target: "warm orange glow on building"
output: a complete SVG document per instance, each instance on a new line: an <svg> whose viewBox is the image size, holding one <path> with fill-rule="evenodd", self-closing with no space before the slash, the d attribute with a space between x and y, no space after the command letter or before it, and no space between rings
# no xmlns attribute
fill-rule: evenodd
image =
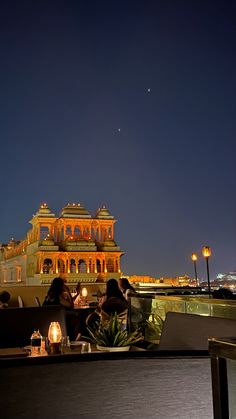
<svg viewBox="0 0 236 419"><path fill-rule="evenodd" d="M165 277L157 278L145 275L133 275L129 276L125 277L128 278L131 283L150 283L163 285L176 286L176 287L183 286L187 286L191 284L191 278L187 275L173 277Z"/></svg>
<svg viewBox="0 0 236 419"><path fill-rule="evenodd" d="M99 208L95 216L91 216L87 209L79 204L69 204L63 208L59 216L55 216L46 203L43 203L30 222L32 227L27 234L26 239L17 242L12 239L7 245L1 245L0 278L1 282L33 284L48 283L57 275L62 275L66 278L68 283L83 282L94 282L98 279L120 278L120 259L123 254L114 240L114 228L115 220L106 207Z"/></svg>

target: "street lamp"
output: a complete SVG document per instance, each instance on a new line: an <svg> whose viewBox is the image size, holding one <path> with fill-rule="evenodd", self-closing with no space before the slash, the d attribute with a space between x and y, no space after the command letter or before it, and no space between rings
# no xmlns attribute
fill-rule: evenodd
<svg viewBox="0 0 236 419"><path fill-rule="evenodd" d="M196 287L198 284L197 273L196 262L198 258L197 254L196 253L192 253L191 258L193 262L194 266L195 275Z"/></svg>
<svg viewBox="0 0 236 419"><path fill-rule="evenodd" d="M209 297L211 297L211 289L209 273L209 258L211 255L211 248L208 246L204 246L202 249L202 254L205 259L206 259L207 271L207 275L208 289Z"/></svg>

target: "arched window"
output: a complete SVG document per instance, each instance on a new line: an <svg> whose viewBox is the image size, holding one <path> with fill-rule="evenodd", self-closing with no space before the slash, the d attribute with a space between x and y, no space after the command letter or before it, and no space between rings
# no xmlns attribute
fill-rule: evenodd
<svg viewBox="0 0 236 419"><path fill-rule="evenodd" d="M89 259L89 271L90 273L94 273L94 264L92 260L93 259Z"/></svg>
<svg viewBox="0 0 236 419"><path fill-rule="evenodd" d="M16 274L17 282L21 282L22 280L22 266L20 265L19 264L16 268Z"/></svg>
<svg viewBox="0 0 236 419"><path fill-rule="evenodd" d="M107 229L108 235L108 239L111 239L112 237L112 231L111 227L108 227L108 231Z"/></svg>
<svg viewBox="0 0 236 419"><path fill-rule="evenodd" d="M85 239L89 239L90 238L90 234L89 229L87 226L84 230L84 231L83 235Z"/></svg>
<svg viewBox="0 0 236 419"><path fill-rule="evenodd" d="M75 259L70 259L70 272L72 273L76 273L76 263Z"/></svg>
<svg viewBox="0 0 236 419"><path fill-rule="evenodd" d="M41 226L40 229L40 239L42 240L46 238L49 234L49 227L45 226Z"/></svg>
<svg viewBox="0 0 236 419"><path fill-rule="evenodd" d="M45 274L49 274L52 270L52 268L53 264L51 259L47 258L46 258L43 263L43 273Z"/></svg>
<svg viewBox="0 0 236 419"><path fill-rule="evenodd" d="M107 237L107 233L105 228L102 228L101 231L101 241L105 241Z"/></svg>
<svg viewBox="0 0 236 419"><path fill-rule="evenodd" d="M72 234L72 230L70 225L67 225L66 228L66 236L71 236Z"/></svg>
<svg viewBox="0 0 236 419"><path fill-rule="evenodd" d="M75 236L79 238L81 235L81 231L79 227L77 226L75 226L74 233Z"/></svg>
<svg viewBox="0 0 236 419"><path fill-rule="evenodd" d="M58 262L58 273L65 273L65 265L63 260L61 259L59 259Z"/></svg>
<svg viewBox="0 0 236 419"><path fill-rule="evenodd" d="M98 241L99 239L99 230L100 229L96 228L94 230L94 240Z"/></svg>
<svg viewBox="0 0 236 419"><path fill-rule="evenodd" d="M92 228L91 231L91 237L94 241L96 238L96 232L95 228Z"/></svg>
<svg viewBox="0 0 236 419"><path fill-rule="evenodd" d="M114 272L114 263L112 259L108 259L107 264L107 272Z"/></svg>
<svg viewBox="0 0 236 419"><path fill-rule="evenodd" d="M78 269L79 273L85 273L87 272L86 265L85 261L81 259L80 259L78 263Z"/></svg>
<svg viewBox="0 0 236 419"><path fill-rule="evenodd" d="M14 273L14 269L12 268L10 268L10 281L14 282L15 277Z"/></svg>
<svg viewBox="0 0 236 419"><path fill-rule="evenodd" d="M99 259L97 259L97 273L101 273L102 271L101 267L101 263Z"/></svg>

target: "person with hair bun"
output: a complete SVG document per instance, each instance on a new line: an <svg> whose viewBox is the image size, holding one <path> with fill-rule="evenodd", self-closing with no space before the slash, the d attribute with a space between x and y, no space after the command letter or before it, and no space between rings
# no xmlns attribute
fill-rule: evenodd
<svg viewBox="0 0 236 419"><path fill-rule="evenodd" d="M112 278L107 281L106 293L105 300L102 305L101 307L102 311L103 311L109 315L113 314L116 312L118 315L124 311L127 310L128 304L126 299L123 295L119 287L118 283L116 279Z"/></svg>
<svg viewBox="0 0 236 419"><path fill-rule="evenodd" d="M119 283L119 287L124 297L128 300L128 295L132 295L136 293L136 292L134 288L129 282L127 278L123 277L120 277L118 283Z"/></svg>

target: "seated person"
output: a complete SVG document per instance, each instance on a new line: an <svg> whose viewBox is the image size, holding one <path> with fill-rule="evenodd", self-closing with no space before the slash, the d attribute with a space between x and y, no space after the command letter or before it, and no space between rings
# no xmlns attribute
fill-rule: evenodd
<svg viewBox="0 0 236 419"><path fill-rule="evenodd" d="M43 303L43 306L50 305L59 305L63 306L67 308L73 308L74 304L72 298L70 294L69 288L65 285L64 281L62 278L58 277L59 278L54 278Z"/></svg>
<svg viewBox="0 0 236 419"><path fill-rule="evenodd" d="M6 308L8 307L8 303L10 299L10 294L6 291L4 291L0 293L0 308Z"/></svg>
<svg viewBox="0 0 236 419"><path fill-rule="evenodd" d="M121 291L119 288L118 283L115 279L111 278L113 279L108 280L107 283L106 293L105 300L102 304L101 309L103 311L107 314L110 315L115 313L115 311L118 315L127 310L128 306L127 300L126 300Z"/></svg>
<svg viewBox="0 0 236 419"><path fill-rule="evenodd" d="M120 289L123 295L126 299L126 300L128 299L128 295L132 295L136 294L136 292L134 288L129 282L127 278L120 277L118 282L119 286Z"/></svg>
<svg viewBox="0 0 236 419"><path fill-rule="evenodd" d="M92 330L96 330L99 326L100 320L102 323L110 320L110 316L116 313L119 317L122 324L124 324L124 328L126 327L127 319L128 308L128 304L122 293L119 288L118 283L115 279L111 279L107 281L106 293L104 294L99 291L97 295L98 297L98 305L95 311L88 316L86 320L86 325Z"/></svg>

